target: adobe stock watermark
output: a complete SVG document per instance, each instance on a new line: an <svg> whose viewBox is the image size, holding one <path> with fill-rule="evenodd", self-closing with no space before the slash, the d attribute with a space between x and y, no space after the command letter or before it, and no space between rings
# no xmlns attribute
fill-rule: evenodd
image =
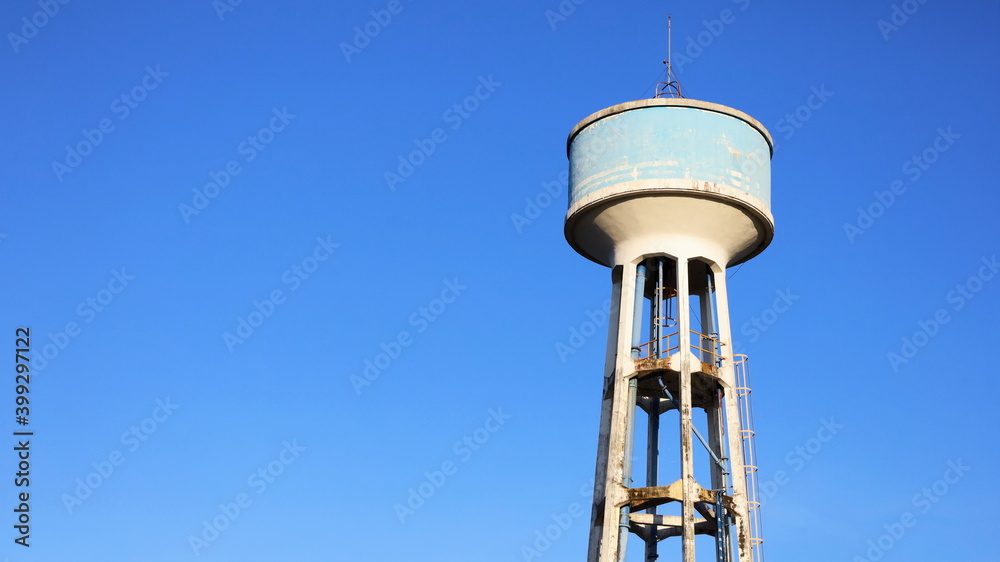
<svg viewBox="0 0 1000 562"><path fill-rule="evenodd" d="M517 233L521 234L524 228L532 223L541 216L542 212L556 201L562 201L561 196L565 195L568 186L569 170L562 170L554 180L541 182L542 188L532 197L526 197L523 214L511 213L510 218Z"/></svg>
<svg viewBox="0 0 1000 562"><path fill-rule="evenodd" d="M775 297L770 306L741 325L740 331L742 335L749 338L749 343L753 343L759 340L761 335L776 324L780 316L789 310L800 297L792 292L790 287L783 290L779 289L775 291ZM739 352L734 346L735 352Z"/></svg>
<svg viewBox="0 0 1000 562"><path fill-rule="evenodd" d="M100 120L95 128L81 130L83 139L72 145L65 145L66 155L60 160L53 160L50 165L57 180L62 183L66 175L76 170L83 162L85 158L89 156L105 141L106 137L116 131L116 124L109 116ZM110 103L109 110L116 115L119 122L124 121L148 97L149 93L157 88L169 74L156 65L155 68L151 66L146 66L146 73L133 88L117 97Z"/></svg>
<svg viewBox="0 0 1000 562"><path fill-rule="evenodd" d="M369 386L391 367L392 363L399 358L405 349L414 343L414 335L424 333L433 323L437 321L468 287L460 283L458 277L443 281L444 286L437 297L432 299L408 316L408 323L413 329L408 328L401 331L387 343L383 341L379 346L381 350L372 357L364 360L360 375L351 373L349 380L357 395L360 396L363 388Z"/></svg>
<svg viewBox="0 0 1000 562"><path fill-rule="evenodd" d="M400 154L395 171L389 170L384 171L384 178L390 191L395 192L397 186L403 183L415 173L416 169L423 165L430 156L434 154L439 146L449 138L444 128L437 127L430 131L426 138L418 138L413 141L415 149L408 153ZM457 131L473 113L479 109L482 103L490 98L502 84L493 80L493 74L484 77L479 75L478 83L471 94L445 110L442 114L442 119L452 131Z"/></svg>
<svg viewBox="0 0 1000 562"><path fill-rule="evenodd" d="M15 54L19 53L21 47L36 37L41 29L48 25L50 21L56 17L61 11L61 6L67 5L71 0L39 0L37 3L40 9L29 16L25 16L21 18L20 34L13 32L8 32L7 37Z"/></svg>
<svg viewBox="0 0 1000 562"><path fill-rule="evenodd" d="M584 315L588 318L577 325L568 328L568 338L564 341L559 341L554 344L554 348L562 363L566 363L568 356L577 352L593 337L604 332L601 328L607 324L612 308L612 299L607 299L599 308L586 311Z"/></svg>
<svg viewBox="0 0 1000 562"><path fill-rule="evenodd" d="M220 22L223 22L227 15L235 11L236 8L242 4L244 0L213 0L212 6Z"/></svg>
<svg viewBox="0 0 1000 562"><path fill-rule="evenodd" d="M229 186L233 179L244 171L239 159L230 159L220 171L209 171L210 181L201 188L193 188L193 195L190 205L183 203L179 204L178 209L185 224L190 224L192 216L196 216L203 212L215 198L219 196L222 190ZM296 115L288 112L287 106L272 109L272 116L267 125L261 128L254 134L248 136L237 145L235 150L241 156L244 164L252 162L274 141L278 133L284 131Z"/></svg>
<svg viewBox="0 0 1000 562"><path fill-rule="evenodd" d="M224 343L231 354L235 352L236 346L241 345L247 341L264 322L272 316L278 307L286 302L287 298L285 291L279 288L273 290L262 300L254 300L252 304L253 308L246 316L240 316L236 318L236 326L233 332L224 332L222 336ZM280 280L290 293L296 292L308 278L319 269L320 265L328 260L336 249L340 247L340 243L333 242L331 234L324 237L317 236L315 245L310 254L299 260L282 273Z"/></svg>
<svg viewBox="0 0 1000 562"><path fill-rule="evenodd" d="M875 23L883 37L884 41L888 42L890 33L897 31L906 24L927 0L904 0L899 4L892 4L888 21L884 19L880 19Z"/></svg>
<svg viewBox="0 0 1000 562"><path fill-rule="evenodd" d="M784 140L791 139L797 131L808 121L812 118L815 113L821 109L834 94L832 91L828 91L824 83L819 86L811 86L809 95L804 103L799 105L794 111L785 114L783 118L778 120L775 125L775 130L782 133ZM775 151L779 148L775 145Z"/></svg>
<svg viewBox="0 0 1000 562"><path fill-rule="evenodd" d="M759 480L759 494L762 505L775 496L781 488L789 484L791 474L801 472L808 463L815 459L827 444L834 439L845 426L836 422L834 417L820 418L820 425L811 437L789 450L783 458L788 469L779 469L773 472L769 478Z"/></svg>
<svg viewBox="0 0 1000 562"><path fill-rule="evenodd" d="M894 373L899 373L901 366L906 364L916 356L920 350L928 345L931 339L940 333L941 328L951 320L951 316L947 308L942 307L937 309L930 318L918 320L917 325L917 330L910 335L900 338L900 344L898 348L888 352L886 357ZM1000 269L1000 263L997 259L997 255L993 254L990 258L982 257L977 271L963 282L958 284L945 295L945 301L951 305L951 311L956 312L963 309L976 295L984 289L985 285L995 277Z"/></svg>
<svg viewBox="0 0 1000 562"><path fill-rule="evenodd" d="M99 488L115 473L117 467L122 466L126 460L127 453L133 453L140 448L159 427L164 422L180 407L168 397L155 400L156 405L150 415L121 434L120 441L127 452L117 449L110 452L106 458L90 463L94 470L82 478L75 478L76 487L72 494L62 493L61 500L69 515L73 515L76 509L80 507Z"/></svg>
<svg viewBox="0 0 1000 562"><path fill-rule="evenodd" d="M103 288L99 289L93 296L89 296L78 304L75 310L78 317L82 320L84 325L92 323L99 313L103 312L129 285L134 280L136 276L128 274L125 268L111 270L111 277ZM75 321L67 321L63 328L55 333L47 333L48 342L44 343L32 357L34 372L39 374L46 369L50 361L54 360L62 351L66 349L72 340L82 334L82 326Z"/></svg>
<svg viewBox="0 0 1000 562"><path fill-rule="evenodd" d="M751 4L751 0L731 0L737 7L737 11L727 8L722 9L716 18L702 21L703 30L688 36L685 44L673 52L673 58L671 62L676 72L681 73L684 68L702 55L724 32L726 28L737 20L738 13L746 10Z"/></svg>
<svg viewBox="0 0 1000 562"><path fill-rule="evenodd" d="M369 11L371 19L360 26L354 26L354 34L350 43L343 41L338 45L345 59L348 64L352 62L352 58L358 55L371 44L372 40L393 22L393 16L400 14L405 7L400 0L389 0L385 8Z"/></svg>
<svg viewBox="0 0 1000 562"><path fill-rule="evenodd" d="M439 468L431 471L425 471L423 481L415 487L411 487L407 489L408 496L405 502L394 504L393 509L400 524L404 524L407 518L412 516L426 504L447 482L450 478L457 474L461 466L466 463L511 419L512 415L503 413L502 407L488 409L486 418L481 426L454 443L452 451L454 457L442 462Z"/></svg>
<svg viewBox="0 0 1000 562"><path fill-rule="evenodd" d="M821 83L818 87L814 85L810 87L810 92L804 102L775 122L771 129L783 133L783 140L789 140L810 120L814 117L816 113L826 105L830 98L834 96L834 92L827 90L826 85ZM745 176L749 176L755 173L763 163L757 154L750 153L741 159L740 171ZM775 142L772 156L777 154L782 145Z"/></svg>
<svg viewBox="0 0 1000 562"><path fill-rule="evenodd" d="M519 234L523 233L525 228L533 223L541 216L543 211L550 207L554 202L563 202L568 188L569 171L564 169L557 174L553 180L541 182L541 189L533 196L524 198L525 207L521 213L512 213L510 217L515 231ZM625 138L625 134L618 125L613 122L609 125L610 129L589 139L582 151L574 151L574 160L591 159L596 159L617 141Z"/></svg>
<svg viewBox="0 0 1000 562"><path fill-rule="evenodd" d="M575 13L578 6L582 5L587 0L561 0L554 10L550 9L546 10L543 14L551 30L555 31L559 25L567 21L569 17Z"/></svg>
<svg viewBox="0 0 1000 562"><path fill-rule="evenodd" d="M199 535L191 534L188 538L189 545L197 557L221 536L222 532L229 528L253 502L253 498L247 491L237 493L232 502L219 504L218 513L211 518L202 521L203 526ZM290 465L294 463L307 448L299 445L294 438L290 444L287 440L282 442L283 448L274 459L267 464L259 468L247 477L246 484L258 495L263 494Z"/></svg>
<svg viewBox="0 0 1000 562"><path fill-rule="evenodd" d="M873 192L874 201L866 206L857 208L858 214L854 222L845 222L842 227L849 242L853 244L856 238L872 228L877 220L884 215L887 210L893 206L899 197L906 193L909 186L898 178L890 183L887 190L881 191L877 190ZM950 126L946 128L940 126L937 130L937 135L930 145L919 153L914 155L902 164L901 171L909 180L910 185L916 183L929 168L940 159L941 154L948 151L961 136L953 132Z"/></svg>
<svg viewBox="0 0 1000 562"><path fill-rule="evenodd" d="M953 486L962 480L971 467L964 465L961 459L947 461L945 470L941 477L912 496L911 503L915 511L906 510L896 519L883 525L884 532L874 539L869 539L866 544L865 556L856 555L852 558L852 562L876 562L883 559L886 553L894 547L917 523L918 515L926 514L947 495Z"/></svg>
<svg viewBox="0 0 1000 562"><path fill-rule="evenodd" d="M592 497L594 486L593 482L589 482L582 485L579 489L579 494L585 500L571 502L564 510L552 513L550 517L552 522L541 528L535 530L533 540L528 544L523 544L520 550L523 560L527 562L542 557L571 527L575 521L583 517L587 513L588 498Z"/></svg>

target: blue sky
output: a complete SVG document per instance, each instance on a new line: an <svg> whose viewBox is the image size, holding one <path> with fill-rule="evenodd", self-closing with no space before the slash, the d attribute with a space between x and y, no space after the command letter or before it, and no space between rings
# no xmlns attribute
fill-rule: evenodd
<svg viewBox="0 0 1000 562"><path fill-rule="evenodd" d="M571 561L585 556L606 331L601 309L611 292L608 271L575 254L563 240L565 139L573 124L605 106L650 96L666 52L666 13L673 13L675 58L687 96L740 108L768 126L778 146L772 164L775 241L763 254L729 275L734 339L752 359L761 481L769 485L763 516L768 561L991 560L987 535L967 532L976 506L994 505L996 371L992 356L1000 294L996 179L999 3L928 0L823 3L527 1L475 4L421 0L345 2L99 2L16 0L0 9L2 209L0 216L0 324L13 351L17 327L31 326L29 549L15 543L17 440L9 434L1 448L4 557L12 561L526 560ZM13 352L2 397L9 431L16 431ZM594 333L569 353L558 353L576 331ZM429 496L407 512L411 489Z"/></svg>

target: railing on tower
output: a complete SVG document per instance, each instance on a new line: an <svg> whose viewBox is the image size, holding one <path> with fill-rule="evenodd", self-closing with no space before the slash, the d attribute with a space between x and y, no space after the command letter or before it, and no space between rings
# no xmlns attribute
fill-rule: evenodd
<svg viewBox="0 0 1000 562"><path fill-rule="evenodd" d="M744 473L746 482L748 514L749 519L751 551L753 562L763 562L763 543L761 521L759 483L755 444L754 438L755 434L751 400L750 376L747 356L743 354L737 354L733 356L734 362L737 404L739 412L741 440L744 462Z"/></svg>
<svg viewBox="0 0 1000 562"><path fill-rule="evenodd" d="M678 341L679 332L673 332L662 337L657 340L655 339L644 343L632 348L634 351L638 351L638 359L653 358L665 358L677 352L680 348ZM655 346L656 351L654 354L654 347Z"/></svg>
<svg viewBox="0 0 1000 562"><path fill-rule="evenodd" d="M726 345L713 335L707 335L693 330L691 331L692 339L691 348L695 355L698 356L703 363L716 367L720 366L724 357L721 346Z"/></svg>
<svg viewBox="0 0 1000 562"><path fill-rule="evenodd" d="M703 334L694 330L690 330L691 341L690 347L695 356L708 365L719 366L724 358L721 348L726 344L713 336ZM638 359L653 358L666 358L680 350L679 332L674 332L665 335L657 340L652 340L641 344L631 349L638 352Z"/></svg>

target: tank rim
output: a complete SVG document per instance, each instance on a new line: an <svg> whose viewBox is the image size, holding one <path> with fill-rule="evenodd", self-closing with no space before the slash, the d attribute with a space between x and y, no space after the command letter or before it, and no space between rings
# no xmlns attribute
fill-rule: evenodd
<svg viewBox="0 0 1000 562"><path fill-rule="evenodd" d="M739 110L721 104L686 98L651 98L626 102L605 108L586 117L575 125L568 136L566 150L569 157L571 144L575 138L583 129L597 121L613 115L633 110L654 107L679 107L706 110L737 118L745 122L760 133L765 139L769 148L770 157L773 158L774 150L773 140L768 130L758 121L749 115Z"/></svg>

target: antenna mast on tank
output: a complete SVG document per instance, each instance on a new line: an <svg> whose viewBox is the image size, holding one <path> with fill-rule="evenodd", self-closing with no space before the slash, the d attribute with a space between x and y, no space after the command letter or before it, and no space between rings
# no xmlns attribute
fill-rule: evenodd
<svg viewBox="0 0 1000 562"><path fill-rule="evenodd" d="M684 98L679 81L673 73L671 61L672 55L672 18L668 15L668 58L662 62L665 64L665 81L657 84L655 98L664 97L669 97Z"/></svg>

